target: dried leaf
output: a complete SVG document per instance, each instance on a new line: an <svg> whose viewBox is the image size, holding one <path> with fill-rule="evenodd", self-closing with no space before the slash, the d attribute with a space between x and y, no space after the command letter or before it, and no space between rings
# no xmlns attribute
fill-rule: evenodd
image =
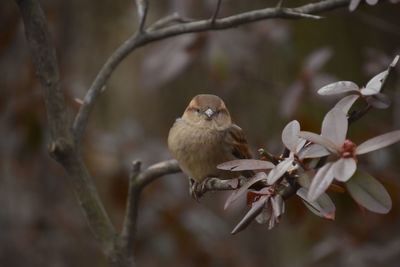
<svg viewBox="0 0 400 267"><path fill-rule="evenodd" d="M238 189L233 192L228 198L225 203L224 208L225 209L226 209L235 201L247 192L248 189L254 184L262 180L266 180L267 179L267 175L263 172L258 172L256 175L247 181Z"/></svg>
<svg viewBox="0 0 400 267"><path fill-rule="evenodd" d="M332 163L327 163L318 170L311 183L308 194L307 199L310 201L314 201L323 193L324 193L329 186L332 182L334 177L332 169Z"/></svg>
<svg viewBox="0 0 400 267"><path fill-rule="evenodd" d="M330 197L325 193L324 193L318 198L314 201L310 201L307 199L308 189L304 188L300 188L296 193L303 201L307 208L312 212L318 216L327 219L334 220L335 218L335 211L336 209L334 204Z"/></svg>
<svg viewBox="0 0 400 267"><path fill-rule="evenodd" d="M274 184L280 177L282 177L285 172L291 167L294 160L294 158L293 157L289 157L282 161L272 169L268 175L267 182L270 185Z"/></svg>
<svg viewBox="0 0 400 267"><path fill-rule="evenodd" d="M301 142L301 139L297 136L300 131L300 125L298 121L297 120L293 120L286 125L282 132L282 141L283 143L290 151L295 152L299 143Z"/></svg>
<svg viewBox="0 0 400 267"><path fill-rule="evenodd" d="M251 208L246 214L243 218L235 227L232 231L231 234L235 234L243 230L250 224L252 220L260 214L265 206L269 197L270 196L263 196L256 202L254 202Z"/></svg>
<svg viewBox="0 0 400 267"><path fill-rule="evenodd" d="M312 144L304 148L300 151L299 156L301 159L312 158L317 158L329 155L330 153L329 151L322 146L317 144Z"/></svg>
<svg viewBox="0 0 400 267"><path fill-rule="evenodd" d="M348 113L350 109L354 103L359 97L359 95L350 95L348 96L347 96L338 101L334 107L334 108L342 110L345 114L349 114Z"/></svg>
<svg viewBox="0 0 400 267"><path fill-rule="evenodd" d="M226 162L223 163L218 165L217 168L223 170L235 171L256 170L262 170L271 169L275 167L276 166L272 163L268 161L251 159L241 159L237 160L234 160Z"/></svg>
<svg viewBox="0 0 400 267"><path fill-rule="evenodd" d="M334 176L338 181L345 182L347 181L352 177L356 170L357 166L356 161L352 158L341 158L335 162L332 167L333 169Z"/></svg>
<svg viewBox="0 0 400 267"><path fill-rule="evenodd" d="M334 143L336 147L340 147L345 141L348 127L348 121L345 113L340 109L332 108L325 116L322 124L321 131L321 135L329 139Z"/></svg>
<svg viewBox="0 0 400 267"><path fill-rule="evenodd" d="M366 173L365 172L357 171L356 175L346 183L346 187L348 191L354 200L359 204L369 210L373 212L378 213L385 214L389 212L392 206L392 202L390 196L385 189L382 184L373 177Z"/></svg>
<svg viewBox="0 0 400 267"><path fill-rule="evenodd" d="M338 82L332 83L325 86L321 88L316 92L321 95L332 95L337 94L354 91L357 92L359 92L359 88L354 82L348 81L340 81Z"/></svg>
<svg viewBox="0 0 400 267"><path fill-rule="evenodd" d="M356 154L358 155L367 153L376 150L383 148L399 141L400 141L400 130L396 130L373 138L366 141L359 145L356 149Z"/></svg>
<svg viewBox="0 0 400 267"><path fill-rule="evenodd" d="M305 131L301 131L299 134L300 137L310 141L316 144L322 145L323 146L329 150L330 152L337 153L340 149L340 147L336 146L332 141L325 137L311 132Z"/></svg>

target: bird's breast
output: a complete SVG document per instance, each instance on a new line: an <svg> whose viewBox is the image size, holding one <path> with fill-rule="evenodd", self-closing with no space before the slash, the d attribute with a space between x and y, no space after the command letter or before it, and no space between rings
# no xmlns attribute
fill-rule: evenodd
<svg viewBox="0 0 400 267"><path fill-rule="evenodd" d="M217 129L207 129L186 124L185 122L177 120L171 129L168 138L168 145L171 152L178 161L183 172L192 178L199 182L203 180L207 177L227 175L225 172L222 172L216 168L217 165L223 162L234 159L231 152L224 142L225 131ZM220 177L224 179L229 177Z"/></svg>

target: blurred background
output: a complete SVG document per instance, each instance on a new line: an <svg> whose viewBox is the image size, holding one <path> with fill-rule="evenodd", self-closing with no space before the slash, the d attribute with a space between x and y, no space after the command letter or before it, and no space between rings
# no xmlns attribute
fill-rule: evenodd
<svg viewBox="0 0 400 267"><path fill-rule="evenodd" d="M344 9L322 14L327 18L322 20L270 20L223 31L183 35L149 45L136 51L121 64L112 76L91 117L83 148L84 156L105 205L117 229L121 227L125 206L129 167L132 160L141 159L144 167L171 157L167 151L166 138L170 127L195 94L213 92L224 99L236 123L243 128L254 151L261 147L278 154L282 151L280 136L282 128L292 119L299 120L303 129L318 131L323 117L339 98L318 96L315 91L323 85L339 80L351 80L362 86L374 75L384 70L400 50L400 6L385 2L374 6L363 6L351 13ZM182 174L161 178L146 188L141 203L136 251L138 266L265 266L288 267L315 266L397 266L400 259L400 144L360 157L360 164L384 184L393 199L393 209L388 215L377 215L362 209L346 194L330 193L337 206L336 221L328 221L311 214L295 196L287 202L287 210L279 225L269 232L264 225L253 224L245 231L231 237L230 232L246 211L244 203L223 211L226 193L210 193L198 203L189 196L187 179ZM1 1L0 9L0 266L106 266L106 262L89 230L63 169L47 155L48 134L43 99L31 62L18 10L14 1ZM71 115L77 111L78 105L73 98L82 98L105 60L120 44L136 30L136 11L133 1L66 1L42 0L42 5L47 15L52 35L57 49L62 85L71 107ZM385 90L392 100L392 106L385 110L374 110L350 128L349 135L356 143L400 127L400 66L396 68ZM150 1L149 23L173 12L196 19L209 18L217 1L169 0L165 1ZM225 16L253 9L274 6L276 1L224 0L219 16ZM292 1L283 5L297 6L308 1Z"/></svg>

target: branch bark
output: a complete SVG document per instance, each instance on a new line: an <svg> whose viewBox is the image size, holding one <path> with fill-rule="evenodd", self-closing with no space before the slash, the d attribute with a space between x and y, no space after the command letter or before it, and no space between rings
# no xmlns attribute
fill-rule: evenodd
<svg viewBox="0 0 400 267"><path fill-rule="evenodd" d="M114 262L116 261L113 251L114 241L116 234L113 226L99 198L97 191L82 159L73 137L70 127L72 122L69 118L65 100L63 92L59 84L59 74L57 60L55 50L51 40L45 16L37 0L17 0L25 28L25 32L28 44L31 52L33 63L43 91L50 134L50 139L49 152L65 169L72 184L77 198L86 216L90 228L105 255Z"/></svg>
<svg viewBox="0 0 400 267"><path fill-rule="evenodd" d="M268 8L246 12L223 18L212 20L208 19L179 24L136 33L123 43L107 60L96 77L83 100L83 103L74 121L73 130L77 141L80 141L82 137L87 124L88 118L96 100L112 73L124 58L137 48L153 42L183 34L190 33L231 28L257 21L275 18L291 19L310 18L319 18L312 15L346 6L349 4L349 0L324 0L319 2L305 5L295 8Z"/></svg>

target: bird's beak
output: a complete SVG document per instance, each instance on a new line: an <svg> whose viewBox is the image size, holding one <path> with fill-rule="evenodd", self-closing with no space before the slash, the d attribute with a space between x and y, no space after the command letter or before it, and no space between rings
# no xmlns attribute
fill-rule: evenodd
<svg viewBox="0 0 400 267"><path fill-rule="evenodd" d="M209 108L204 112L209 120L210 118L211 120L212 115L213 117L214 111L210 108Z"/></svg>

